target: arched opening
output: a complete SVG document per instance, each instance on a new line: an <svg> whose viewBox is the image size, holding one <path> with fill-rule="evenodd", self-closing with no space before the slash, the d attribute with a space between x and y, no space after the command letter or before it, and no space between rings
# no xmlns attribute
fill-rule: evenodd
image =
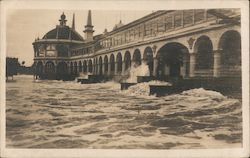
<svg viewBox="0 0 250 158"><path fill-rule="evenodd" d="M63 62L59 62L57 66L57 79L66 79L68 74L68 68L67 63L66 63L62 61Z"/></svg>
<svg viewBox="0 0 250 158"><path fill-rule="evenodd" d="M187 67L188 61L186 58L188 55L188 49L183 45L179 43L169 43L161 47L157 53L158 64L157 67L157 77L161 79L175 78L179 78L183 76L186 76L187 70L186 70L188 66Z"/></svg>
<svg viewBox="0 0 250 158"><path fill-rule="evenodd" d="M87 61L85 59L83 62L83 72L86 73L87 71Z"/></svg>
<svg viewBox="0 0 250 158"><path fill-rule="evenodd" d="M43 63L40 61L39 61L36 66L36 75L38 75L40 79L41 77L42 79L43 71L44 67L43 69Z"/></svg>
<svg viewBox="0 0 250 158"><path fill-rule="evenodd" d="M79 71L81 74L82 70L82 62L80 61L78 63Z"/></svg>
<svg viewBox="0 0 250 158"><path fill-rule="evenodd" d="M208 70L212 70L213 66L213 48L211 40L206 36L202 36L197 39L197 40L194 47L194 50L196 54L196 64L195 69L199 71L200 70L206 70L202 73L212 73Z"/></svg>
<svg viewBox="0 0 250 158"><path fill-rule="evenodd" d="M111 75L114 75L115 67L115 59L113 54L111 54L110 59L110 71Z"/></svg>
<svg viewBox="0 0 250 158"><path fill-rule="evenodd" d="M78 74L77 69L77 62L75 60L74 65L74 75L77 75Z"/></svg>
<svg viewBox="0 0 250 158"><path fill-rule="evenodd" d="M107 75L108 73L108 59L107 55L105 55L104 60L104 74Z"/></svg>
<svg viewBox="0 0 250 158"><path fill-rule="evenodd" d="M146 65L147 63L150 72L150 76L154 75L153 74L153 52L151 47L147 47L144 51L143 58L143 63L144 61Z"/></svg>
<svg viewBox="0 0 250 158"><path fill-rule="evenodd" d="M101 55L99 58L99 75L103 75L103 69L102 71L103 67L103 63Z"/></svg>
<svg viewBox="0 0 250 158"><path fill-rule="evenodd" d="M46 61L45 68L45 74L47 79L55 79L55 66L53 62L52 61L48 61L47 63Z"/></svg>
<svg viewBox="0 0 250 158"><path fill-rule="evenodd" d="M125 66L125 71L129 69L130 69L131 65L131 56L129 51L126 51L125 54L124 58Z"/></svg>
<svg viewBox="0 0 250 158"><path fill-rule="evenodd" d="M140 65L141 65L141 54L139 49L136 49L133 55L133 65L132 66L136 67Z"/></svg>
<svg viewBox="0 0 250 158"><path fill-rule="evenodd" d="M226 73L223 75L231 75L229 76L236 75L241 75L241 37L239 32L232 30L226 32L221 36L219 44L219 50L221 50L221 72Z"/></svg>
<svg viewBox="0 0 250 158"><path fill-rule="evenodd" d="M93 72L92 64L92 60L89 60L88 63L88 72L91 73Z"/></svg>
<svg viewBox="0 0 250 158"><path fill-rule="evenodd" d="M122 57L121 53L118 53L116 58L117 66L117 72L119 75L122 71Z"/></svg>

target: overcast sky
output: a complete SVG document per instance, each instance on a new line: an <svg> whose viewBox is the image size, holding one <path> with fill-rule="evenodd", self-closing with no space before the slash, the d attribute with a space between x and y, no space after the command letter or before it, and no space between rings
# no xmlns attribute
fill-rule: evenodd
<svg viewBox="0 0 250 158"><path fill-rule="evenodd" d="M76 31L84 37L83 31L86 24L88 10L36 10L27 9L23 10L14 10L8 10L7 15L7 23L6 27L7 33L7 51L6 55L9 57L15 57L19 58L19 62L25 61L25 65L28 66L32 65L34 56L33 48L32 43L36 37L42 38L44 34L53 29L59 24L59 20L63 11L65 13L67 21L67 25L71 27L72 23L72 17L75 12L75 19ZM95 35L102 33L106 27L110 31L120 20L120 18L124 24L126 24L153 12L151 11L110 11L96 10L92 10L92 24L94 25Z"/></svg>

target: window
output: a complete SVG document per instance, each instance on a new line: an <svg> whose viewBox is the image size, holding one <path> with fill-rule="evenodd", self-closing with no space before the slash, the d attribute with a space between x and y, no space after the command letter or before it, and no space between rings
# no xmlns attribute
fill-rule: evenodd
<svg viewBox="0 0 250 158"><path fill-rule="evenodd" d="M167 16L165 19L165 29L168 30L172 28L173 28L173 24L172 21L173 21L172 18L174 17L170 16Z"/></svg>
<svg viewBox="0 0 250 158"><path fill-rule="evenodd" d="M199 10L194 10L195 13L194 16L195 23L199 22L205 19L204 14L205 13L203 9L197 9Z"/></svg>
<svg viewBox="0 0 250 158"><path fill-rule="evenodd" d="M178 13L174 15L175 22L174 23L174 27L181 27L182 25L182 17L181 13Z"/></svg>
<svg viewBox="0 0 250 158"><path fill-rule="evenodd" d="M134 35L136 40L137 39L139 38L139 32L140 28L138 26L136 27L135 27L134 31L135 29L135 35Z"/></svg>
<svg viewBox="0 0 250 158"><path fill-rule="evenodd" d="M183 21L183 25L185 26L193 23L193 12L195 11L191 10L185 10L183 13L183 19L184 17Z"/></svg>
<svg viewBox="0 0 250 158"><path fill-rule="evenodd" d="M144 24L141 24L139 27L139 37L143 37L143 32L144 34L143 30L144 32Z"/></svg>
<svg viewBox="0 0 250 158"><path fill-rule="evenodd" d="M153 20L155 21L152 21L152 27L151 31L152 29L151 33L152 35L156 35L157 33L158 28L157 27L157 20Z"/></svg>
<svg viewBox="0 0 250 158"><path fill-rule="evenodd" d="M151 22L147 22L145 25L145 36L151 36L152 34L152 23Z"/></svg>
<svg viewBox="0 0 250 158"><path fill-rule="evenodd" d="M164 26L165 22L165 19L162 17L158 19L157 22L157 31L160 32L165 32L165 24Z"/></svg>
<svg viewBox="0 0 250 158"><path fill-rule="evenodd" d="M130 41L133 41L134 39L134 29L130 29L129 31L130 33L129 37L130 35Z"/></svg>

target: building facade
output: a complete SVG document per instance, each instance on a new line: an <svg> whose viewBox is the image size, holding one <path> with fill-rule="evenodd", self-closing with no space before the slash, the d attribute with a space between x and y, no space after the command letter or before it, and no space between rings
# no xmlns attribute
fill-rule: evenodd
<svg viewBox="0 0 250 158"><path fill-rule="evenodd" d="M88 19L84 31L84 39L75 29L75 22L73 17L72 28L66 25L66 17L63 13L59 21L60 23L56 28L50 31L41 39L36 39L33 44L34 50L35 76L46 79L60 79L76 77L82 74L89 74L93 75L104 76L118 80L124 79L129 76L130 68L139 66L143 63L148 65L151 76L162 79L175 78L182 78L209 77L213 78L224 77L241 77L241 36L240 9L192 9L190 10L166 10L157 11L125 25L121 21L109 32L105 29L104 33L99 35L94 36L94 31L91 18L91 11L88 12Z"/></svg>

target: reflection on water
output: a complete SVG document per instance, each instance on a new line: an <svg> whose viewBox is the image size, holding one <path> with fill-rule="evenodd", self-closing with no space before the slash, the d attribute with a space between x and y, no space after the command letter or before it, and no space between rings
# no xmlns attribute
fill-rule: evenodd
<svg viewBox="0 0 250 158"><path fill-rule="evenodd" d="M6 84L6 143L8 148L97 148L130 149L134 148L143 149L168 149L176 148L180 149L195 148L221 148L240 147L242 140L242 117L241 104L238 100L225 97L219 94L201 89L188 91L181 94L172 95L158 98L153 96L134 95L131 91L121 92L119 84L113 82L93 84L81 84L73 82L53 81L33 81L32 76L16 76L16 82L10 82Z"/></svg>

